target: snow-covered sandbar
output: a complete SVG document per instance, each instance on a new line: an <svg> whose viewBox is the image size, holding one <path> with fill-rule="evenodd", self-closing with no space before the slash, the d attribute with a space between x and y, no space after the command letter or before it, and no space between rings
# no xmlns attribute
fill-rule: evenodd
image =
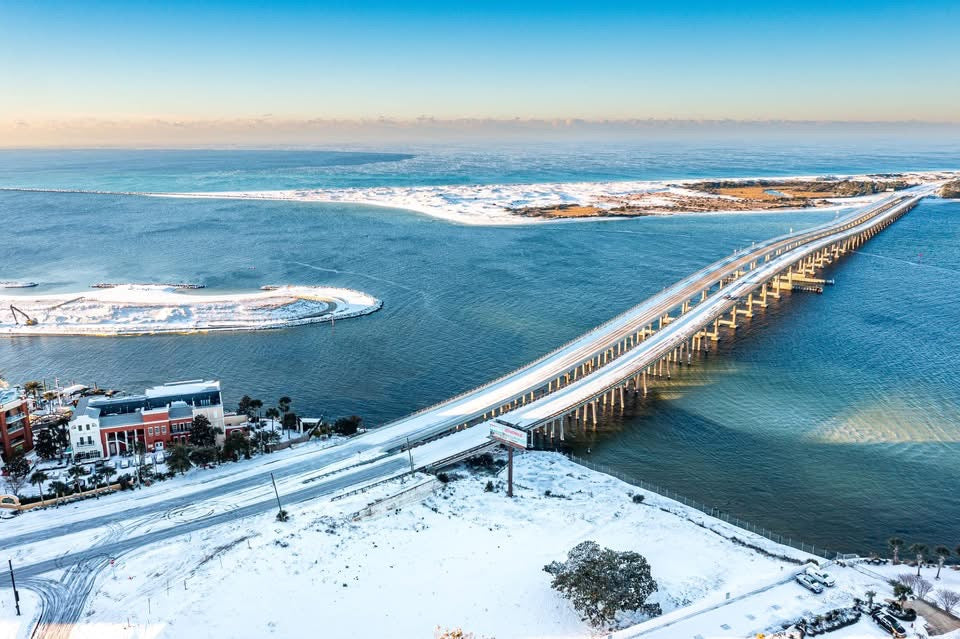
<svg viewBox="0 0 960 639"><path fill-rule="evenodd" d="M487 226L534 224L559 221L554 218L523 213L534 209L567 206L586 207L594 209L590 216L576 219L624 219L635 216L616 211L627 205L641 209L640 215L671 215L712 211L708 202L716 202L716 212L729 212L730 203L738 198L708 193L693 187L709 178L672 180L583 182L526 184L501 184L363 187L178 193L140 193L152 197L207 199L231 199L359 204L408 210L459 224ZM883 192L859 197L820 198L820 210L865 204L884 196ZM797 176L777 179L782 181L829 180L884 180L892 177L859 175L835 176ZM941 180L957 172L920 172L896 174L896 178L918 183ZM774 178L743 177L724 180L757 180ZM782 210L798 210L789 208L789 201ZM561 216L566 221L571 221L572 216Z"/></svg>
<svg viewBox="0 0 960 639"><path fill-rule="evenodd" d="M382 301L362 292L343 288L300 286L283 286L251 293L231 294L188 293L170 286L125 284L114 287L72 293L29 296L0 296L0 335L71 335L104 336L274 329L359 316L371 313L382 307ZM18 310L15 316L11 304Z"/></svg>

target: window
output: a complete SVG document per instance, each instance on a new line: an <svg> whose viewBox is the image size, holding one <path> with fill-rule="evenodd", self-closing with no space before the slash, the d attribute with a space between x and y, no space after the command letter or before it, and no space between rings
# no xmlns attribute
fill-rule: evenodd
<svg viewBox="0 0 960 639"><path fill-rule="evenodd" d="M164 424L164 426L161 426L161 430L162 434L166 434L167 432L167 428Z"/></svg>
<svg viewBox="0 0 960 639"><path fill-rule="evenodd" d="M88 423L86 426L86 431L89 431L90 430L90 426Z"/></svg>
<svg viewBox="0 0 960 639"><path fill-rule="evenodd" d="M153 427L151 426L152 427L148 427L148 435L153 435Z"/></svg>
<svg viewBox="0 0 960 639"><path fill-rule="evenodd" d="M87 439L88 441L86 442L90 445L94 444L93 443L93 441L92 436L88 436Z"/></svg>

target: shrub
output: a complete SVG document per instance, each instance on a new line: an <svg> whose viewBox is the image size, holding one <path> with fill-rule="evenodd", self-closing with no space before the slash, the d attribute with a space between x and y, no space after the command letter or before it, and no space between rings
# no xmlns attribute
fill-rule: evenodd
<svg viewBox="0 0 960 639"><path fill-rule="evenodd" d="M437 478L441 483L445 484L449 483L450 479L450 476L445 472L441 472L437 474Z"/></svg>
<svg viewBox="0 0 960 639"><path fill-rule="evenodd" d="M280 509L276 516L276 520L279 522L285 522L289 520L289 514L286 510Z"/></svg>
<svg viewBox="0 0 960 639"><path fill-rule="evenodd" d="M493 492L494 490L494 485L492 480L488 480L484 488L485 492Z"/></svg>
<svg viewBox="0 0 960 639"><path fill-rule="evenodd" d="M634 494L631 498L633 503L638 504L639 504L643 503L645 498L644 495L640 494Z"/></svg>

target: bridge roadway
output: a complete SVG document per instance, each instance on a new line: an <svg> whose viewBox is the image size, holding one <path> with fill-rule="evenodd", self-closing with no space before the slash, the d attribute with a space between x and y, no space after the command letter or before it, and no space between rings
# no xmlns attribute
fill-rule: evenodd
<svg viewBox="0 0 960 639"><path fill-rule="evenodd" d="M436 435L450 431L470 417L489 415L494 408L544 386L553 379L628 338L699 293L717 288L720 281L755 263L756 268L724 285L722 294L710 295L650 336L589 373L524 404L500 417L528 430L541 426L617 386L729 309L735 300L804 256L890 220L934 190L931 186L902 192L816 228L763 242L711 265L550 354L492 383L328 449L303 453L303 459L269 465L230 477L217 481L198 477L170 494L122 494L96 502L86 502L67 511L49 511L27 514L0 525L0 547L11 551L48 539L95 529L121 529L93 546L70 547L65 538L58 556L21 564L17 572L26 579L37 579L48 571L83 565L99 571L104 557L114 557L151 543L243 517L268 512L275 507L271 490L262 482L266 472L275 471L286 504L294 504L402 475L410 470L405 442L426 442L412 450L413 466L423 469L489 446L486 427L463 429L441 438ZM156 519L179 507L236 500L243 493L243 505L196 510L197 515L158 524ZM10 584L6 575L0 576L0 587Z"/></svg>
<svg viewBox="0 0 960 639"><path fill-rule="evenodd" d="M880 201L832 221L807 230L776 237L753 245L749 250L739 251L704 268L546 355L500 378L455 397L380 427L365 436L370 444L377 443L385 449L396 450L410 442L419 442L484 421L496 411L516 409L513 404L522 405L557 390L630 352L642 339L643 331L652 329L660 319L681 308L695 297L719 288L720 283L750 266L868 222L905 198L914 201L932 193L930 187L917 187L884 198Z"/></svg>
<svg viewBox="0 0 960 639"><path fill-rule="evenodd" d="M695 335L742 303L743 299L795 263L820 250L894 220L911 208L928 192L924 189L920 194L894 199L892 206L877 207L880 213L853 225L841 225L841 230L824 235L772 258L725 285L723 293L712 295L683 314L645 340L636 348L574 384L562 388L538 400L519 407L498 419L523 430L530 430L562 418L578 408L619 387L643 371L648 369L682 345L689 343Z"/></svg>

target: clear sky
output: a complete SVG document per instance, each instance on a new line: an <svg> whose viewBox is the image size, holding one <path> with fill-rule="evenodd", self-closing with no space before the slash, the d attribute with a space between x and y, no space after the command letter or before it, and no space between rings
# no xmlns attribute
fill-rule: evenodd
<svg viewBox="0 0 960 639"><path fill-rule="evenodd" d="M625 118L960 121L960 2L678 2L563 2L486 2L467 5L429 0L400 2L181 2L0 0L0 122L7 127L82 120L124 122L158 118L190 122L256 118L292 120L379 118Z"/></svg>

